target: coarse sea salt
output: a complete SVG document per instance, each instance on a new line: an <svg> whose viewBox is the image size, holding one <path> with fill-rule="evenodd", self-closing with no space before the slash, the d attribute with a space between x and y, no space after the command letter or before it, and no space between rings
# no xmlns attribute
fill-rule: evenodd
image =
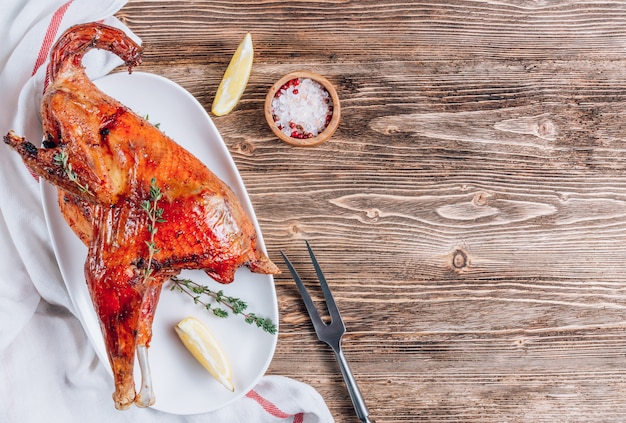
<svg viewBox="0 0 626 423"><path fill-rule="evenodd" d="M328 125L332 117L333 109L332 100L328 92L320 83L308 78L294 78L283 85L276 93L272 101L272 115L278 129L288 136L301 139L314 137L320 134Z"/></svg>

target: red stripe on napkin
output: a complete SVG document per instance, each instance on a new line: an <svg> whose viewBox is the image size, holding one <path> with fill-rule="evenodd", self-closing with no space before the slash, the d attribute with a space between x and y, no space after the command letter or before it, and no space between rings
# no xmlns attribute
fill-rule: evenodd
<svg viewBox="0 0 626 423"><path fill-rule="evenodd" d="M273 416L278 418L285 419L293 416L293 423L302 423L304 419L303 413L291 414L286 413L278 408L275 404L263 397L255 391L251 389L245 396L257 402L266 412Z"/></svg>
<svg viewBox="0 0 626 423"><path fill-rule="evenodd" d="M55 38L64 15L71 4L74 0L69 0L58 9L56 11L53 15L45 35L31 76L33 76L46 60Z"/></svg>

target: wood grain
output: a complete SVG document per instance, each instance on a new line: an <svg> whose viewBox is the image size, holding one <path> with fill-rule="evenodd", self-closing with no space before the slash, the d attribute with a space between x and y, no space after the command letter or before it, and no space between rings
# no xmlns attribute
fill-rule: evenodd
<svg viewBox="0 0 626 423"><path fill-rule="evenodd" d="M141 69L168 77L188 89L208 109L231 54L247 31L252 32L256 60L247 90L234 113L214 120L231 151L251 196L271 258L281 264L279 250L285 251L308 281L314 281L302 240L309 239L334 291L349 331L343 340L346 354L374 419L380 422L605 422L626 420L626 295L624 250L626 245L626 71L626 3L619 1L367 1L130 1L117 15L144 41L145 55ZM263 99L275 79L298 68L321 73L336 85L342 105L342 120L332 140L314 148L297 148L278 142L264 122ZM286 273L275 278L281 317L278 347L269 371L311 384L324 396L337 422L357 421L331 351L316 339L292 280Z"/></svg>

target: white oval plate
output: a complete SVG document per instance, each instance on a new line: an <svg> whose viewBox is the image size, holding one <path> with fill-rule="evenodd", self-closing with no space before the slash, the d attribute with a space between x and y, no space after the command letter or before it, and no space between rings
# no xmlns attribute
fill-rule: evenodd
<svg viewBox="0 0 626 423"><path fill-rule="evenodd" d="M169 413L183 415L209 412L228 405L252 389L267 370L274 353L277 337L244 322L243 317L231 315L224 319L216 318L183 293L168 290L169 282L164 287L155 316L149 357L156 403L153 408ZM241 178L220 134L204 109L190 93L168 79L148 73L114 73L94 81L101 90L122 102L141 116L149 115L150 122L160 124L160 129L200 159L204 164L233 189L257 230L259 248L265 250L261 233L250 201ZM45 214L57 261L77 314L99 357L110 373L110 368L97 316L94 310L85 281L84 266L87 250L67 225L58 208L56 187L44 182L41 186ZM219 341L231 363L235 392L230 392L212 377L188 352L175 334L174 326L186 316L196 316L208 325ZM226 295L240 298L247 302L249 311L278 323L278 310L273 276L252 273L245 267L236 272L235 281L228 285L220 285L200 271L186 271L180 274L215 290L222 289ZM139 368L135 365L135 380L139 387Z"/></svg>

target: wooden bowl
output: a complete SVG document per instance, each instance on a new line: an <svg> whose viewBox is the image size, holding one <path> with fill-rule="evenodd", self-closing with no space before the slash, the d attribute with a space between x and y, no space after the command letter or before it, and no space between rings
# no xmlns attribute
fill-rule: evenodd
<svg viewBox="0 0 626 423"><path fill-rule="evenodd" d="M313 146L318 145L328 140L333 134L337 128L339 123L341 113L339 99L335 88L327 79L320 75L309 71L295 71L284 76L275 82L268 92L265 102L265 117L273 133L281 140L289 144L296 146ZM303 139L291 137L280 130L274 120L274 114L272 108L272 102L276 95L283 85L289 81L297 78L304 79L310 79L317 82L322 85L329 94L333 104L332 116L329 123L322 132L311 138L303 138Z"/></svg>

